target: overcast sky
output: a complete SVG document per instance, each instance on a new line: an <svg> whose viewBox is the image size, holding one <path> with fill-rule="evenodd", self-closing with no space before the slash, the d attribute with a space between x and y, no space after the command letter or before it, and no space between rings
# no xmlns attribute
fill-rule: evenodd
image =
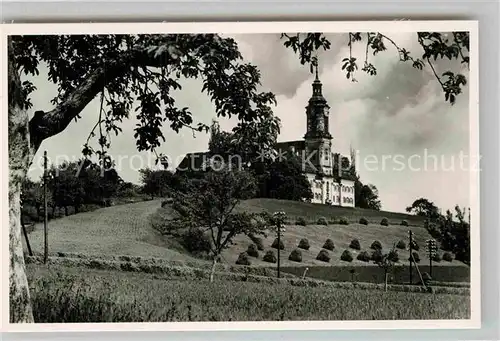
<svg viewBox="0 0 500 341"><path fill-rule="evenodd" d="M460 164L461 155L469 155L468 87L453 106L444 101L442 90L428 68L420 71L400 62L396 50L390 45L386 51L371 58L378 70L377 76L369 76L358 70L356 83L347 80L341 68L341 60L348 56L347 37L341 34L330 34L332 49L320 54L320 78L323 84L323 93L330 106L330 131L333 137L333 150L348 155L350 145L357 151L358 170L363 183L371 183L377 186L384 210L402 211L418 197L427 197L444 210L458 204L462 207L469 207L469 162L466 158L463 168ZM278 141L302 139L306 128L305 107L310 96L313 77L307 66L302 66L294 53L281 45L278 35L247 35L234 36L245 59L257 65L262 74L262 90L275 92L278 103L273 112L282 120L282 131ZM73 123L62 133L44 141L35 158L29 177L36 179L42 174L38 161L46 149L50 159L61 158L78 159L81 155L81 148L98 116L99 104L94 100L85 109L79 122ZM139 178L136 169L153 163L155 157L148 152L137 153L133 132L137 120L133 118L121 124L124 133L113 138L110 153L118 163L118 172L124 180L138 183ZM185 153L207 150L208 135L199 132L194 138L191 131L185 130L177 134L166 127L162 130L167 140L158 151L168 155L173 162L179 162ZM200 95L201 81L182 81L183 88L175 97L179 107L188 106L197 120L208 124L215 118L213 105L205 95ZM56 87L47 81L47 69L41 68L41 74L34 82L38 89L33 96L34 110L52 110L51 100L56 92ZM422 53L414 33L389 34L400 46L409 49L415 56ZM444 61L437 64L438 74L449 69L460 71L460 64ZM353 46L353 53L360 60L364 60L364 45L358 44ZM234 126L235 120L220 119L221 128L228 130ZM432 155L436 156L438 161L435 168ZM427 171L423 170L427 154Z"/></svg>

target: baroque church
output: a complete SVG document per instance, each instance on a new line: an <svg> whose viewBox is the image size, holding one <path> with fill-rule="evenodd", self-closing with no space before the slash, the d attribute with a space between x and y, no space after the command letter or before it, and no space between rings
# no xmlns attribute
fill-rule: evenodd
<svg viewBox="0 0 500 341"><path fill-rule="evenodd" d="M303 140L280 142L276 144L275 149L278 155L285 158L293 157L301 163L304 174L311 185L313 197L309 202L338 206L355 207L355 179L349 171L349 159L333 152L333 138L329 131L329 106L322 92L322 84L318 76L318 70L316 65L315 78L312 84L312 94L306 107L307 126L305 135ZM188 153L176 169L185 170L194 167L198 169L207 163L207 152Z"/></svg>

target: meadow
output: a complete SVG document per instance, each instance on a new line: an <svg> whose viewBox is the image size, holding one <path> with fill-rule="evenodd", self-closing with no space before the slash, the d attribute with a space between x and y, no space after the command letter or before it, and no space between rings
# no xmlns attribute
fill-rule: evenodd
<svg viewBox="0 0 500 341"><path fill-rule="evenodd" d="M349 209L265 199L254 199L242 203L238 209L258 212L265 211L285 210L289 220L283 238L285 249L281 252L282 278L276 279L276 264L264 262L262 257L270 248L275 236L271 233L262 237L263 250L259 251L258 257L251 257L251 266L235 265L236 258L253 242L248 236L241 235L236 237L233 245L222 253L222 262L217 265L215 282L209 283L210 262L191 255L173 236L162 236L151 225L171 215L168 207L162 209L160 200L145 201L103 208L49 221L49 264L42 265L40 256L43 250L43 225L38 224L29 235L32 248L37 256L26 258L36 322L107 322L312 320L461 319L470 318L469 268L459 262L442 262L433 268L433 283L431 289L416 285L400 285L407 282L408 250L400 250L400 260L389 279L388 292L384 292L383 270L376 265L357 260L356 255L362 251L371 251L370 244L378 239L386 250L399 240L407 240L407 231L411 228L420 247L421 267L425 272L427 260L423 246L429 235L417 219L409 220L410 227L400 226L400 219L408 218L406 214L371 213L365 210ZM302 250L302 263L288 260L289 253L296 248L301 238L308 238L310 245L309 250ZM335 248L329 252L332 259L328 263L315 260L327 237L334 241ZM355 258L352 262L341 261L340 254L348 248ZM349 243L355 238L360 240L361 250L349 249ZM341 225L335 222L339 216L348 217L349 225ZM296 216L307 219L307 226L295 225ZM381 226L379 220L382 216L390 218L390 226ZM317 224L318 217L327 217L330 223L326 226ZM369 225L358 224L360 215L369 219ZM419 281L415 270L413 284ZM307 266L307 278L301 278Z"/></svg>
<svg viewBox="0 0 500 341"><path fill-rule="evenodd" d="M174 279L169 280L150 274L103 270L71 268L62 266L43 267L29 264L28 269L36 322L50 323L65 322L146 322L191 321L250 321L311 320L378 320L411 319L467 319L471 315L467 296L454 294L438 294L356 289L346 289L324 286L313 287L288 285L281 283L260 283L217 279L212 283L205 279L192 280Z"/></svg>

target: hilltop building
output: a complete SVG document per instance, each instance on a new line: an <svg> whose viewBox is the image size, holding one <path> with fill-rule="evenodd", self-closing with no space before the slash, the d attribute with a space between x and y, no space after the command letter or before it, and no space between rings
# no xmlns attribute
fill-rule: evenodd
<svg viewBox="0 0 500 341"><path fill-rule="evenodd" d="M280 142L275 147L277 153L285 158L292 156L298 158L301 162L304 173L310 183L313 196L311 202L338 206L355 207L355 180L345 167L340 167L347 158L343 157L338 153L333 153L333 138L329 131L329 106L322 92L322 84L318 76L318 71L316 66L315 79L312 84L312 95L306 107L307 124L305 136L303 140ZM206 160L207 152L199 152L186 155L178 168L185 169L191 165L198 167Z"/></svg>

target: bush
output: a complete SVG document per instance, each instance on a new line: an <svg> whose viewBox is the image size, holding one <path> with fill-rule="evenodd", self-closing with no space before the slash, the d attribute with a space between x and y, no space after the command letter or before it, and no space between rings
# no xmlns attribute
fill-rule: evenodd
<svg viewBox="0 0 500 341"><path fill-rule="evenodd" d="M349 225L349 220L345 217L340 217L338 221L338 224L343 225Z"/></svg>
<svg viewBox="0 0 500 341"><path fill-rule="evenodd" d="M277 258L273 250L270 250L266 252L266 254L262 257L263 261L271 263L275 263L277 262Z"/></svg>
<svg viewBox="0 0 500 341"><path fill-rule="evenodd" d="M248 255L249 256L253 257L258 258L259 254L257 246L254 244L250 244L248 247L247 251L246 251Z"/></svg>
<svg viewBox="0 0 500 341"><path fill-rule="evenodd" d="M304 226L308 225L307 224L306 220L303 217L299 217L296 222L296 225Z"/></svg>
<svg viewBox="0 0 500 341"><path fill-rule="evenodd" d="M191 228L185 232L182 236L182 244L189 252L194 253L198 253L209 252L211 249L211 243L209 238L201 229L197 228Z"/></svg>
<svg viewBox="0 0 500 341"><path fill-rule="evenodd" d="M241 265L247 265L247 266L251 265L251 263L248 256L249 256L246 252L242 252L241 254L240 252L238 259L236 260L236 264Z"/></svg>
<svg viewBox="0 0 500 341"><path fill-rule="evenodd" d="M443 255L442 259L445 261L450 262L454 261L453 260L453 257L451 253L447 252L446 251Z"/></svg>
<svg viewBox="0 0 500 341"><path fill-rule="evenodd" d="M323 246L323 250L324 249L328 250L333 251L335 247L334 244L334 243L331 239L327 239L324 244Z"/></svg>
<svg viewBox="0 0 500 341"><path fill-rule="evenodd" d="M325 217L321 217L317 220L317 224L320 225L322 225L327 226L328 224L328 222L326 218Z"/></svg>
<svg viewBox="0 0 500 341"><path fill-rule="evenodd" d="M272 248L278 249L278 238L276 238L272 244ZM279 243L279 248L280 250L284 250L285 249L283 241L280 238Z"/></svg>
<svg viewBox="0 0 500 341"><path fill-rule="evenodd" d="M381 250L379 249L377 249L372 253L371 258L373 262L378 263L382 262L383 258L383 255Z"/></svg>
<svg viewBox="0 0 500 341"><path fill-rule="evenodd" d="M389 223L387 218L383 218L380 223L382 226L389 226Z"/></svg>
<svg viewBox="0 0 500 341"><path fill-rule="evenodd" d="M302 262L302 255L300 250L298 249L294 249L290 254L288 259L291 261L298 262Z"/></svg>
<svg viewBox="0 0 500 341"><path fill-rule="evenodd" d="M358 239L353 239L351 242L349 247L356 250L360 250L361 248L361 247L360 243Z"/></svg>
<svg viewBox="0 0 500 341"><path fill-rule="evenodd" d="M301 239L298 245L298 248L306 250L309 250L310 246L308 239L304 239L306 238L302 239Z"/></svg>
<svg viewBox="0 0 500 341"><path fill-rule="evenodd" d="M420 258L418 253L416 252L412 252L413 258L413 260L417 263L421 262L420 261ZM409 261L411 258L412 257L409 257Z"/></svg>
<svg viewBox="0 0 500 341"><path fill-rule="evenodd" d="M249 237L254 244L256 245L258 250L263 251L264 249L263 239L252 234L250 234Z"/></svg>
<svg viewBox="0 0 500 341"><path fill-rule="evenodd" d="M162 209L163 208L173 203L173 199L172 198L168 198L164 200L162 200L161 205Z"/></svg>
<svg viewBox="0 0 500 341"><path fill-rule="evenodd" d="M429 273L425 272L422 274L422 278L425 285L428 285L432 280L432 278Z"/></svg>
<svg viewBox="0 0 500 341"><path fill-rule="evenodd" d="M396 246L398 249L402 249L402 250L406 249L406 244L403 240L399 240L396 245Z"/></svg>
<svg viewBox="0 0 500 341"><path fill-rule="evenodd" d="M365 262L369 262L371 259L371 257L367 251L362 251L362 252L358 254L357 259L358 260Z"/></svg>
<svg viewBox="0 0 500 341"><path fill-rule="evenodd" d="M407 226L409 226L408 221L404 220L401 221L401 226L409 227Z"/></svg>
<svg viewBox="0 0 500 341"><path fill-rule="evenodd" d="M432 261L436 262L440 262L442 259L441 255L440 254L436 252L433 256L432 259Z"/></svg>
<svg viewBox="0 0 500 341"><path fill-rule="evenodd" d="M353 261L353 257L350 251L348 250L344 250L344 251L341 256L341 259L342 261L351 262Z"/></svg>
<svg viewBox="0 0 500 341"><path fill-rule="evenodd" d="M370 248L374 250L382 250L383 247L382 246L381 242L377 240L376 240L371 244Z"/></svg>
<svg viewBox="0 0 500 341"><path fill-rule="evenodd" d="M322 261L324 262L328 262L330 261L330 257L328 251L323 249L317 254L316 260Z"/></svg>
<svg viewBox="0 0 500 341"><path fill-rule="evenodd" d="M368 225L368 221L365 217L362 217L361 219L360 217L359 224L365 225Z"/></svg>
<svg viewBox="0 0 500 341"><path fill-rule="evenodd" d="M397 250L391 250L388 254L388 259L393 262L395 262L395 263L399 261L399 255Z"/></svg>

